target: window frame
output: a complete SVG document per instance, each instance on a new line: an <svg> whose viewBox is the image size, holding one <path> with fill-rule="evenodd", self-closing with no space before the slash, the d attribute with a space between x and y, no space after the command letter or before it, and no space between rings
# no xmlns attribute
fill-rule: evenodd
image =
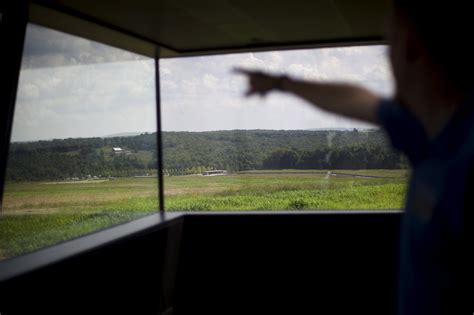
<svg viewBox="0 0 474 315"><path fill-rule="evenodd" d="M182 224L186 216L226 216L231 217L254 216L277 216L296 215L300 216L325 215L378 215L398 217L404 212L398 210L354 211L307 211L303 212L285 211L264 212L258 211L240 212L172 213L166 213L164 207L164 197L163 174L160 83L160 59L168 57L176 57L180 54L165 46L134 35L79 14L59 10L21 1L7 2L1 8L0 28L1 38L10 43L5 50L0 51L2 65L6 70L1 75L6 88L0 92L0 100L2 104L0 120L3 136L0 141L2 158L0 165L0 216L2 213L1 202L3 198L6 167L9 146L24 43L27 25L31 22L46 27L154 58L155 62L155 81L158 165L158 190L159 212L112 227L101 230L55 245L39 249L27 254L0 261L0 282L10 279L75 256L101 248L109 244L155 231ZM382 39L370 42L360 41L306 45L305 48L317 48L360 45L374 45L387 44ZM301 46L289 47L249 47L246 52L293 48L300 50ZM230 52L245 52L240 49L233 51L227 50L186 54L181 56L222 54Z"/></svg>
<svg viewBox="0 0 474 315"><path fill-rule="evenodd" d="M0 81L3 85L0 95L1 113L1 124L0 131L3 135L0 139L0 148L2 157L0 160L0 215L2 214L3 202L4 184L5 180L11 133L16 100L17 90L21 65L26 28L28 22L27 5L22 1L7 2L4 5L4 7L0 7L1 12L0 27L0 38L6 43L10 44L0 51L0 62L3 70L0 75L2 78Z"/></svg>
<svg viewBox="0 0 474 315"><path fill-rule="evenodd" d="M81 18L34 4L28 5L19 0L20 5L12 6L2 13L1 31L7 35L7 39L14 43L11 49L7 51L6 56L2 56L2 61L11 71L5 71L5 81L10 84L1 97L8 100L7 105L2 107L2 128L5 136L1 140L2 155L0 177L0 215L2 214L3 204L4 186L6 175L8 155L19 80L24 43L28 24L33 23L54 30L128 51L154 59L156 120L158 164L158 211L163 218L164 214L164 202L161 142L161 123L159 65L160 53L169 54L168 50L158 45L102 25L97 24ZM3 21L11 21L11 24L6 24L7 30ZM8 62L11 58L15 62ZM65 27L57 27L61 24Z"/></svg>
<svg viewBox="0 0 474 315"><path fill-rule="evenodd" d="M10 91L11 96L7 106L1 111L9 110L5 115L1 115L4 119L5 137L1 140L3 159L1 164L0 179L0 207L3 199L5 174L13 117L23 49L23 44L28 23L34 23L41 26L101 43L152 58L155 62L155 96L157 134L158 172L158 191L159 213L164 214L163 156L162 147L162 130L160 84L160 59L164 58L222 54L230 53L312 48L347 47L365 45L385 45L386 41L382 39L366 40L368 39L357 39L350 42L344 41L338 42L307 44L303 46L299 44L281 47L248 47L243 50L238 48L230 51L226 48L213 51L208 51L185 53L179 52L165 45L137 35L108 23L93 18L89 16L54 5L41 5L33 3L24 3L20 1L12 10L12 19L16 24L10 33L17 44L17 49L12 49L9 57L17 59L13 64L15 70L9 77L12 84ZM6 64L9 58L1 58Z"/></svg>
<svg viewBox="0 0 474 315"><path fill-rule="evenodd" d="M1 52L1 62L7 71L3 72L3 82L6 82L6 87L0 95L2 104L6 104L1 108L1 130L5 136L0 140L2 159L0 165L0 216L2 212L2 204L11 132L20 72L24 41L28 23L34 23L52 29L143 55L155 59L155 98L157 134L158 175L158 201L159 205L158 212L163 222L165 221L163 165L160 72L160 59L170 57L178 57L259 51L293 49L302 49L301 45L285 47L250 47L244 51L238 48L233 51L223 50L183 53L178 52L165 45L158 43L76 12L69 12L57 7L50 7L21 1L17 1L0 8L2 15L0 21L0 30L3 38L10 43L6 50ZM381 39L368 42L364 40L349 42L328 43L324 44L305 45L306 48L343 47L358 45L382 45L387 43ZM393 212L389 210L384 212Z"/></svg>

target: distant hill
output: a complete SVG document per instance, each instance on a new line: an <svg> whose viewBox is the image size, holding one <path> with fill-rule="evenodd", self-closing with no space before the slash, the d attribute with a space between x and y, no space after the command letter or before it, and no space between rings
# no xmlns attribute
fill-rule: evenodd
<svg viewBox="0 0 474 315"><path fill-rule="evenodd" d="M162 132L165 175L178 175L198 173L211 169L225 169L231 171L259 169L332 169L395 168L406 167L406 162L400 154L391 150L383 132L379 130L372 130L360 132L352 130L319 130L315 131L301 130L233 130L227 131L192 132ZM80 178L91 176L127 176L153 174L157 169L156 133L134 135L96 138L74 138L11 144L7 173L7 180L40 180ZM111 148L121 148L121 152L114 152Z"/></svg>
<svg viewBox="0 0 474 315"><path fill-rule="evenodd" d="M358 131L365 131L374 130L378 130L378 128L311 128L306 130L313 131L353 131L354 129Z"/></svg>
<svg viewBox="0 0 474 315"><path fill-rule="evenodd" d="M147 132L126 132L124 133L118 133L102 136L104 138L123 137L139 136L138 135L149 133Z"/></svg>

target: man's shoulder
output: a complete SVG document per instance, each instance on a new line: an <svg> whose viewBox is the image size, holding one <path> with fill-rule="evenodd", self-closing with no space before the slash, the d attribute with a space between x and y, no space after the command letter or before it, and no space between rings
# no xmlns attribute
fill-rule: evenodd
<svg viewBox="0 0 474 315"><path fill-rule="evenodd" d="M417 118L408 110L402 106L394 99L387 98L381 100L378 105L378 110L377 112L378 120L381 126L386 132L394 148L405 154L414 165L415 163L425 156L429 143L425 130Z"/></svg>

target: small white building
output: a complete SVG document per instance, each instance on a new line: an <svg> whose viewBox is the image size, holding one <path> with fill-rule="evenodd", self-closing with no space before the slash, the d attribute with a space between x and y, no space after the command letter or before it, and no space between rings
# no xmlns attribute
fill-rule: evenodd
<svg viewBox="0 0 474 315"><path fill-rule="evenodd" d="M120 154L124 151L119 147L113 147L112 149L113 153L118 154Z"/></svg>
<svg viewBox="0 0 474 315"><path fill-rule="evenodd" d="M227 170L210 170L212 171L207 171L203 172L203 176L217 176L228 175L228 174Z"/></svg>

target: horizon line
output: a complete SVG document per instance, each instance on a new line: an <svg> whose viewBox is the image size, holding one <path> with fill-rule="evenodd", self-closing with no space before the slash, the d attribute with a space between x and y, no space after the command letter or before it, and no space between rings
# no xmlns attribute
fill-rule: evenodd
<svg viewBox="0 0 474 315"><path fill-rule="evenodd" d="M197 131L195 130L162 130L163 133L169 132L196 133L216 132L223 131L338 131L361 130L377 130L381 128L377 127L329 127L327 128L320 128L298 129L233 129L224 129L202 130ZM144 131L142 132L120 132L106 135L98 136L80 136L60 138L33 139L23 140L11 140L10 143L26 143L30 142L51 141L57 140L76 139L106 138L132 137L147 134L153 134L158 131Z"/></svg>

